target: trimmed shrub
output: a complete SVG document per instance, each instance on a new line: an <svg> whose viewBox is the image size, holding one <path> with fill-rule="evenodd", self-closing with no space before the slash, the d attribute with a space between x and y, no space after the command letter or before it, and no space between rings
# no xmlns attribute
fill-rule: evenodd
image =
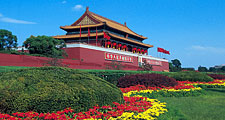
<svg viewBox="0 0 225 120"><path fill-rule="evenodd" d="M149 86L152 87L160 87L167 86L165 87L174 86L178 84L176 80L172 78L169 78L169 77L158 74L153 73L151 74L142 74L128 75L120 78L118 81L117 87L124 88L137 85L143 85L147 87Z"/></svg>
<svg viewBox="0 0 225 120"><path fill-rule="evenodd" d="M82 71L67 68L53 67L43 67L39 68L33 68L20 70L9 72L4 72L0 78L0 113L24 112L28 111L43 112L52 112L64 109L70 107L77 112L86 111L96 105L102 106L105 105L112 105L112 101L113 102L123 103L123 97L122 93L119 88L108 82L100 78Z"/></svg>
<svg viewBox="0 0 225 120"><path fill-rule="evenodd" d="M83 70L81 71L86 71L91 74L95 74L94 75L99 77L115 85L117 85L119 77L120 78L128 75L135 74L141 74L156 73L166 75L170 74L169 72L165 72L151 71L136 71L120 70Z"/></svg>
<svg viewBox="0 0 225 120"><path fill-rule="evenodd" d="M206 82L213 81L213 79L205 74L204 73L189 71L181 71L183 72L178 72L171 74L168 75L168 76L173 78L177 80L178 81L185 81L189 80L187 81L198 82L196 81L202 82Z"/></svg>
<svg viewBox="0 0 225 120"><path fill-rule="evenodd" d="M206 74L209 76L213 78L214 79L223 80L224 79L225 81L225 75L219 74Z"/></svg>

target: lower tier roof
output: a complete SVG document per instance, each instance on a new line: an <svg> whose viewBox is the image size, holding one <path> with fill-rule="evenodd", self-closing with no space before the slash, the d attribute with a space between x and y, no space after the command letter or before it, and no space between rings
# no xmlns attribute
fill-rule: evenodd
<svg viewBox="0 0 225 120"><path fill-rule="evenodd" d="M151 45L140 42L126 38L120 36L110 33L109 32L109 36L111 36L111 37L119 39L123 41L129 42L135 44L141 45L142 46L147 47L149 48L154 46L152 45ZM69 39L76 38L80 38L80 34L74 34L72 35L62 35L52 36L53 38L58 39ZM82 39L83 38L88 37L88 33L84 34L81 34ZM90 33L90 37L94 37L96 36L96 33ZM102 32L98 33L97 34L98 36L102 36L105 34Z"/></svg>

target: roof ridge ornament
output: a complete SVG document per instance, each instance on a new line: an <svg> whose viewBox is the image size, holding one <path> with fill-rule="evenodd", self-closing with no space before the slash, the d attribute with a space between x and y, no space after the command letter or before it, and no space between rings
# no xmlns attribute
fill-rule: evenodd
<svg viewBox="0 0 225 120"><path fill-rule="evenodd" d="M87 5L86 10L87 11L89 11L89 7Z"/></svg>
<svg viewBox="0 0 225 120"><path fill-rule="evenodd" d="M126 21L125 23L124 21L124 26L127 27Z"/></svg>

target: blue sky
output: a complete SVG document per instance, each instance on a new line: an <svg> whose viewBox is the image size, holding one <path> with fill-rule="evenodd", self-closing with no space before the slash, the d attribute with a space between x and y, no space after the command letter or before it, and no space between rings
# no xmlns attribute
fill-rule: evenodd
<svg viewBox="0 0 225 120"><path fill-rule="evenodd" d="M154 48L149 49L149 54L156 57L158 56L166 58L170 60L178 58L181 62L183 67L193 67L197 68L199 65L208 67L221 64L225 64L225 0L0 0L0 29L5 29L9 30L18 37L18 42L20 46L26 39L32 35L36 36L39 35L47 35L49 36L65 34L65 32L58 27L60 26L69 25L76 21L85 11L86 6L89 6L90 11L121 23L126 22L128 27L139 34L140 34L149 38L143 42L145 43L154 45ZM161 47L171 52L171 55L161 55L157 53L157 47Z"/></svg>

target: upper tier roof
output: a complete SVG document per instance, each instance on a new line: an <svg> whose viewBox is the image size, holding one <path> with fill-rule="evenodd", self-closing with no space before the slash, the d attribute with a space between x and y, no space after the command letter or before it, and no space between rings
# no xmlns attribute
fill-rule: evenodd
<svg viewBox="0 0 225 120"><path fill-rule="evenodd" d="M72 25L68 26L60 26L60 28L66 30L71 29L75 29L80 27L81 24L81 27L91 27L100 26L105 24L110 27L118 30L135 36L143 39L147 39L147 37L145 37L134 32L126 26L126 24L124 25L115 21L109 19L94 13L89 11L89 10L88 6L84 14L75 22ZM82 22L83 20L83 23L87 23L87 21L90 23L86 24L82 24Z"/></svg>

